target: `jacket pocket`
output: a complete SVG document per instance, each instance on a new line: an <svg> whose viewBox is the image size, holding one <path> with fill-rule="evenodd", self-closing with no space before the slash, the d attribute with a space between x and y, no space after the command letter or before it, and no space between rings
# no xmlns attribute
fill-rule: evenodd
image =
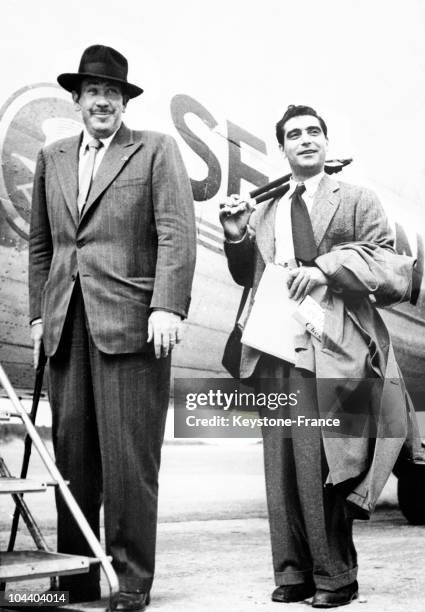
<svg viewBox="0 0 425 612"><path fill-rule="evenodd" d="M155 279L154 277L127 277L126 279L129 283L133 284L142 289L146 291L153 291L154 287Z"/></svg>
<svg viewBox="0 0 425 612"><path fill-rule="evenodd" d="M127 188L132 186L145 185L150 183L149 179L138 177L133 177L135 178L121 179L117 179L112 183L113 187L118 189L123 188Z"/></svg>

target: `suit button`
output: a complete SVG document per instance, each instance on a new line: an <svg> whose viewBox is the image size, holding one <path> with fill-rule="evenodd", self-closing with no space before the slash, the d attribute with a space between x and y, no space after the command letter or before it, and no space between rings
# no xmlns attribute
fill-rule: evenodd
<svg viewBox="0 0 425 612"><path fill-rule="evenodd" d="M78 249L82 248L83 247L85 243L83 239L79 239L78 241L77 239L76 245Z"/></svg>
<svg viewBox="0 0 425 612"><path fill-rule="evenodd" d="M76 279L76 275L74 274L71 275L71 280L74 282Z"/></svg>

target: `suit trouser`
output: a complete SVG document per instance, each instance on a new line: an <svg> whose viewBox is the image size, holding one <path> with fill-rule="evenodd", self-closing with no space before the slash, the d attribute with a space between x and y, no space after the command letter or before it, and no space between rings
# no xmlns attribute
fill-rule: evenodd
<svg viewBox="0 0 425 612"><path fill-rule="evenodd" d="M264 453L266 486L275 579L277 585L291 585L314 580L316 587L332 591L353 582L357 575L357 559L352 537L352 521L349 517L344 499L337 494L335 488L324 484L328 473L320 427L297 426L293 424L290 428L275 426L263 428ZM314 376L283 361L269 357L262 357L256 372L256 392L267 392L296 393L297 406L282 406L277 410L261 409L261 416L297 419L298 414L318 418L317 396Z"/></svg>
<svg viewBox="0 0 425 612"><path fill-rule="evenodd" d="M113 564L120 581L120 589L130 591L148 591L153 579L155 555L159 466L169 396L170 358L156 360L154 356L141 353L109 355L101 352L95 346L89 330L80 285L77 281L71 301L59 349L49 362L49 395L53 414L52 432L57 465L63 476L70 481L70 488L97 536L99 536L99 515L103 497L104 504L106 551L113 556ZM57 494L58 522L58 552L93 555L61 498ZM90 595L98 584L99 574L98 568L93 568L88 575L64 577L60 580L62 589Z"/></svg>

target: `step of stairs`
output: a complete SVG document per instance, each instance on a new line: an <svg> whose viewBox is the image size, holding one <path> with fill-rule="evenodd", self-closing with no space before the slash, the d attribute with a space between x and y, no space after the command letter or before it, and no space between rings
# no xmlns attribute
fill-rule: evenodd
<svg viewBox="0 0 425 612"><path fill-rule="evenodd" d="M49 576L75 574L84 573L88 572L91 563L98 563L99 559L81 556L71 555L67 555L59 553L36 550L26 551L0 552L0 581L10 581L44 577Z"/></svg>
<svg viewBox="0 0 425 612"><path fill-rule="evenodd" d="M47 483L45 482L28 479L24 479L9 477L0 477L0 494L7 494L37 492L41 492L45 491L47 487Z"/></svg>

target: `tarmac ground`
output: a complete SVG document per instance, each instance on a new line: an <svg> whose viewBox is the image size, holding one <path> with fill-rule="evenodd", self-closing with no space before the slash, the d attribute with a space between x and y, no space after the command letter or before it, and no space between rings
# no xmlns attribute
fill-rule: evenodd
<svg viewBox="0 0 425 612"><path fill-rule="evenodd" d="M164 445L161 472L156 576L152 592L152 600L148 610L198 612L216 611L235 612L275 611L283 606L291 612L306 611L311 602L280 604L271 602L270 595L274 587L264 487L261 444L255 441L237 441L203 443L169 442ZM360 598L350 605L353 612L420 612L425 611L424 528L408 525L395 503L395 481L391 481L385 491L379 507L370 522L355 522L355 540L359 557ZM27 495L26 498L50 546L55 547L55 511L53 491L42 494ZM12 473L18 474L22 454L23 440L13 439L1 444L1 454ZM4 549L7 543L13 506L8 496L0 497L0 548ZM8 588L14 590L25 588L39 591L48 588L48 579L21 583L9 583ZM38 458L35 454L31 460L31 472L33 476L46 474ZM32 548L30 539L22 527L16 548ZM102 587L103 595L107 595L106 581ZM96 606L91 604L90 609L95 612Z"/></svg>

